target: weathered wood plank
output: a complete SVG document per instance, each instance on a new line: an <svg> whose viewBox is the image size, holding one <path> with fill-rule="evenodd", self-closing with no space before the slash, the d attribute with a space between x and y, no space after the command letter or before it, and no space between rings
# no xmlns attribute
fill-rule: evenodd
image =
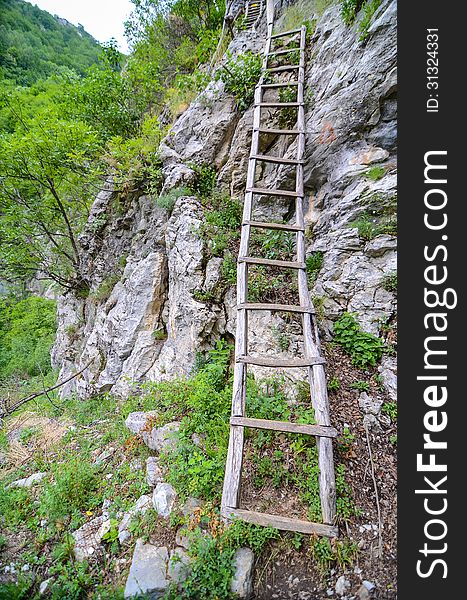
<svg viewBox="0 0 467 600"><path fill-rule="evenodd" d="M243 356L238 356L236 360L239 363L256 365L257 366L284 368L296 368L307 367L315 365L322 365L326 363L325 359L319 356L311 356L304 358L292 358L288 359L273 357L255 357L248 355Z"/></svg>
<svg viewBox="0 0 467 600"><path fill-rule="evenodd" d="M249 160L255 160L273 163L280 164L287 164L294 165L303 164L304 161L291 158L273 156L265 155L251 155ZM261 106L265 106L262 103Z"/></svg>
<svg viewBox="0 0 467 600"><path fill-rule="evenodd" d="M261 84L263 89L267 88L266 89L272 88L271 89L277 88L294 86L298 86L298 81L293 81L295 82L283 82L271 83Z"/></svg>
<svg viewBox="0 0 467 600"><path fill-rule="evenodd" d="M291 30L284 32L272 35L272 39L277 39L283 37L285 37L289 35L293 35L301 32L301 29L293 29L295 30Z"/></svg>
<svg viewBox="0 0 467 600"><path fill-rule="evenodd" d="M237 309L256 310L262 310L287 312L306 313L310 313L314 314L314 308L310 306L289 305L283 304L261 303L242 303L237 305Z"/></svg>
<svg viewBox="0 0 467 600"><path fill-rule="evenodd" d="M303 105L299 102L260 102L258 106L265 108L265 107L270 108L276 108L299 107Z"/></svg>
<svg viewBox="0 0 467 600"><path fill-rule="evenodd" d="M308 534L315 534L332 538L338 536L338 528L335 526L327 525L296 519L240 509L225 507L223 510L223 516L227 518L237 518L252 523L263 526L276 528L280 530L293 531Z"/></svg>
<svg viewBox="0 0 467 600"><path fill-rule="evenodd" d="M261 133L275 135L297 135L301 132L297 129L284 129L264 128L259 128L259 132Z"/></svg>
<svg viewBox="0 0 467 600"><path fill-rule="evenodd" d="M282 66L273 68L268 68L266 69L268 73L274 73L287 71L299 69L299 65L286 65Z"/></svg>
<svg viewBox="0 0 467 600"><path fill-rule="evenodd" d="M305 262L289 261L285 261L270 259L266 259L253 257L243 256L238 256L238 262L240 263L255 264L259 265L272 266L295 269L306 269L306 265Z"/></svg>
<svg viewBox="0 0 467 600"><path fill-rule="evenodd" d="M230 422L231 425L235 425L254 428L308 435L331 438L337 437L337 433L336 428L317 425L302 424L291 422L268 420L244 417L231 417Z"/></svg>
<svg viewBox="0 0 467 600"><path fill-rule="evenodd" d="M303 227L298 227L300 226L284 223L263 222L255 221L247 221L241 224L244 225L249 225L253 227L267 229L281 230L294 232L297 231L304 231Z"/></svg>
<svg viewBox="0 0 467 600"><path fill-rule="evenodd" d="M278 196L291 197L297 197L300 195L296 191L276 189L261 188L255 187L247 187L247 192L251 192L255 194L262 195Z"/></svg>

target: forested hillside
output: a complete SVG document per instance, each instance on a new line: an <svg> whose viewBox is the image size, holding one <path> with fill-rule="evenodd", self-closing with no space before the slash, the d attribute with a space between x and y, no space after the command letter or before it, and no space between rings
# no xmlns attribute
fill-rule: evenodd
<svg viewBox="0 0 467 600"><path fill-rule="evenodd" d="M65 20L56 17L23 0L0 0L0 79L8 79L19 85L28 86L40 80L69 69L83 75L88 67L97 62L100 49L95 39L80 26L76 27Z"/></svg>

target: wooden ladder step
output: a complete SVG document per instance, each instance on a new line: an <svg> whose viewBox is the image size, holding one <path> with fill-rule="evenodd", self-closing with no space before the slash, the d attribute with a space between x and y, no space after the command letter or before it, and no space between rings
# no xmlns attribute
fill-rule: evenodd
<svg viewBox="0 0 467 600"><path fill-rule="evenodd" d="M301 68L300 67L300 65L285 65L283 66L271 68L267 67L266 71L270 73L275 73L293 70Z"/></svg>
<svg viewBox="0 0 467 600"><path fill-rule="evenodd" d="M291 312L309 314L315 314L315 311L313 307L309 306L290 305L284 304L262 303L242 303L237 305L237 309L254 310L263 310L272 311Z"/></svg>
<svg viewBox="0 0 467 600"><path fill-rule="evenodd" d="M263 188L252 187L246 189L246 192L250 192L255 194L264 195L276 196L293 197L301 197L301 194L295 191L284 190Z"/></svg>
<svg viewBox="0 0 467 600"><path fill-rule="evenodd" d="M287 359L272 357L255 357L248 355L237 357L236 362L240 363L266 367L274 367L295 368L310 367L316 365L322 365L326 364L325 359L319 356L304 358L291 358Z"/></svg>
<svg viewBox="0 0 467 600"><path fill-rule="evenodd" d="M254 130L259 132L260 133L279 135L298 135L301 133L305 133L295 129L278 129L258 128L254 128Z"/></svg>
<svg viewBox="0 0 467 600"><path fill-rule="evenodd" d="M222 512L222 516L226 518L237 518L255 524L267 527L272 527L281 530L298 532L308 534L315 534L332 538L338 536L338 528L335 526L311 522L287 517L279 516L253 511L223 507Z"/></svg>
<svg viewBox="0 0 467 600"><path fill-rule="evenodd" d="M257 107L275 108L279 108L296 107L303 106L303 102L261 102L257 104L254 105Z"/></svg>
<svg viewBox="0 0 467 600"><path fill-rule="evenodd" d="M288 158L265 155L255 154L257 155L250 155L250 160L256 160L278 164L286 164L295 165L304 164L305 160L292 159Z"/></svg>
<svg viewBox="0 0 467 600"><path fill-rule="evenodd" d="M271 38L272 39L276 39L290 35L296 34L301 32L301 29L293 29L295 30L291 30L284 32L272 35Z"/></svg>
<svg viewBox="0 0 467 600"><path fill-rule="evenodd" d="M303 232L305 231L304 227L297 226L297 225L277 223L268 222L250 221L244 221L241 225L248 225L252 227L268 229L280 230L296 232Z"/></svg>
<svg viewBox="0 0 467 600"><path fill-rule="evenodd" d="M292 81L294 82L283 82L273 83L261 84L262 89L263 88L277 88L293 86L298 86L300 82L296 81Z"/></svg>
<svg viewBox="0 0 467 600"><path fill-rule="evenodd" d="M272 266L284 268L299 269L305 269L306 267L305 263L294 261L285 261L281 260L269 259L253 257L238 257L238 262L243 262L249 264L255 264L259 265Z"/></svg>
<svg viewBox="0 0 467 600"><path fill-rule="evenodd" d="M290 422L269 420L252 418L237 416L232 416L230 419L230 424L247 427L277 431L289 433L302 434L322 437L335 438L337 437L337 433L336 429L330 426L326 426L303 424Z"/></svg>
<svg viewBox="0 0 467 600"><path fill-rule="evenodd" d="M299 47L297 48L292 48L283 50L273 51L268 54L268 58L270 56L275 56L287 54L293 52L300 52L300 48Z"/></svg>

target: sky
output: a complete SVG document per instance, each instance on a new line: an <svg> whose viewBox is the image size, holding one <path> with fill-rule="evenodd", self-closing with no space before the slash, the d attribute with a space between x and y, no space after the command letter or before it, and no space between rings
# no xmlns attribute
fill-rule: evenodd
<svg viewBox="0 0 467 600"><path fill-rule="evenodd" d="M130 0L29 0L32 4L36 4L40 8L65 19L76 25L80 22L86 31L101 43L108 41L113 37L117 40L121 51L126 53L128 49L124 34L124 23L131 11L133 6Z"/></svg>

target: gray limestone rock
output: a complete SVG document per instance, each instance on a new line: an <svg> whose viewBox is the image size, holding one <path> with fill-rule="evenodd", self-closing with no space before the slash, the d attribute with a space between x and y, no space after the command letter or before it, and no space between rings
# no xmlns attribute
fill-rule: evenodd
<svg viewBox="0 0 467 600"><path fill-rule="evenodd" d="M239 596L237 597L246 599L251 597L253 591L252 574L254 562L254 554L252 550L248 548L239 548L234 555L234 573L231 586L231 591Z"/></svg>
<svg viewBox="0 0 467 600"><path fill-rule="evenodd" d="M134 551L131 565L124 592L124 598L130 598L147 593L153 599L161 598L164 594L169 584L167 577L167 565L169 557L167 547L157 547L150 544L144 544L142 540L138 538Z"/></svg>

